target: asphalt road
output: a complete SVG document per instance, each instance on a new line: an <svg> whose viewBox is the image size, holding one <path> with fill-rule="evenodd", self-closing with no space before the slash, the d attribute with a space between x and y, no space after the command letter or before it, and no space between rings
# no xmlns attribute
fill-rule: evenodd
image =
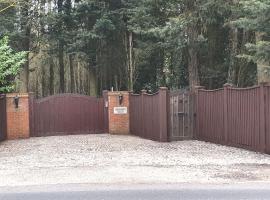
<svg viewBox="0 0 270 200"><path fill-rule="evenodd" d="M98 186L66 185L50 186L26 187L0 188L0 199L3 200L93 200L166 200L226 200L256 200L254 199L263 200L270 199L270 185L264 184L238 185L193 185L160 185L159 186L153 185L152 186L146 185L132 186L134 185L116 187L118 186Z"/></svg>

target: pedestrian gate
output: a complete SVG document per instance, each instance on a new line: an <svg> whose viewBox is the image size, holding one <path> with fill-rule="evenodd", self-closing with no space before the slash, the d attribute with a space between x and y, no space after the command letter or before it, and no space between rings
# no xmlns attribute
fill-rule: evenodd
<svg viewBox="0 0 270 200"><path fill-rule="evenodd" d="M193 125L192 127L193 120L193 114L192 116L193 111L192 96L190 92L186 90L178 90L176 91L171 91L170 94L170 140L173 141L191 139L193 135L192 134Z"/></svg>

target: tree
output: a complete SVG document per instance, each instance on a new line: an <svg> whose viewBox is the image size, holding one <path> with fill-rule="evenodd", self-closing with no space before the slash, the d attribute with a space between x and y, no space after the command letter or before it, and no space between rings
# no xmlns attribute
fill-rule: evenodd
<svg viewBox="0 0 270 200"><path fill-rule="evenodd" d="M246 0L244 1L239 1L238 5L240 8L240 14L237 20L233 21L232 24L241 29L248 31L252 31L256 35L255 39L253 43L249 42L246 45L247 52L238 56L241 58L247 59L247 61L252 61L257 63L258 67L257 72L258 70L258 82L270 82L270 2L267 0Z"/></svg>
<svg viewBox="0 0 270 200"><path fill-rule="evenodd" d="M9 40L8 37L5 37L0 40L0 93L11 92L14 88L14 80L15 78L18 74L21 66L26 62L26 58L27 52L21 51L23 52L14 52L8 44Z"/></svg>
<svg viewBox="0 0 270 200"><path fill-rule="evenodd" d="M257 39L256 44L248 43L246 46L250 53L251 53L249 58L255 61L261 61L270 62L270 2L267 0L246 0L244 1L240 1L239 4L242 10L242 15L240 15L238 20L232 22L238 27L256 32L257 32Z"/></svg>
<svg viewBox="0 0 270 200"><path fill-rule="evenodd" d="M0 29L3 35L7 35L12 39L10 44L15 51L28 51L29 55L21 73L20 79L25 87L15 87L22 91L28 90L27 86L39 96L45 96L65 92L73 92L91 95L101 95L102 90L114 87L115 90L132 90L139 91L144 88L154 92L161 86L166 86L172 89L177 89L187 87L193 88L200 83L210 89L222 87L224 83L229 82L240 87L250 86L256 84L257 66L269 66L269 0L263 0L165 0L37 0L16 0L16 6L7 8L14 1L0 0L0 10L5 9L0 16Z"/></svg>

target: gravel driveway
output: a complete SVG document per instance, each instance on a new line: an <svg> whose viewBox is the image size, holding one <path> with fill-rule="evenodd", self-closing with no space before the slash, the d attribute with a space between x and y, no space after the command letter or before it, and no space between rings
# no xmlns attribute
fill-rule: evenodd
<svg viewBox="0 0 270 200"><path fill-rule="evenodd" d="M156 183L160 184L171 183L224 183L253 181L270 181L270 156L239 149L221 146L203 142L195 141L188 141L169 143L158 143L130 136L114 136L106 135L87 135L58 137L36 138L32 138L27 140L7 141L0 144L0 186L9 186L51 184L80 183L118 184L143 183Z"/></svg>

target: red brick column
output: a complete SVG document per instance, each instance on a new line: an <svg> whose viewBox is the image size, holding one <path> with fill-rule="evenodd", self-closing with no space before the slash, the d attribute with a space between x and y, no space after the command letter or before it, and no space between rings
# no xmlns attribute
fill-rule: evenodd
<svg viewBox="0 0 270 200"><path fill-rule="evenodd" d="M109 109L108 107L109 115L109 133L112 134L121 134L125 135L130 133L130 123L129 104L129 92L108 92L108 103ZM122 96L122 102L120 102L120 96Z"/></svg>
<svg viewBox="0 0 270 200"><path fill-rule="evenodd" d="M29 113L29 95L27 94L7 94L6 97L6 101L7 107L6 105L7 119L7 138L8 140L29 138L30 134ZM14 97L17 95L19 98L18 108L16 108Z"/></svg>

